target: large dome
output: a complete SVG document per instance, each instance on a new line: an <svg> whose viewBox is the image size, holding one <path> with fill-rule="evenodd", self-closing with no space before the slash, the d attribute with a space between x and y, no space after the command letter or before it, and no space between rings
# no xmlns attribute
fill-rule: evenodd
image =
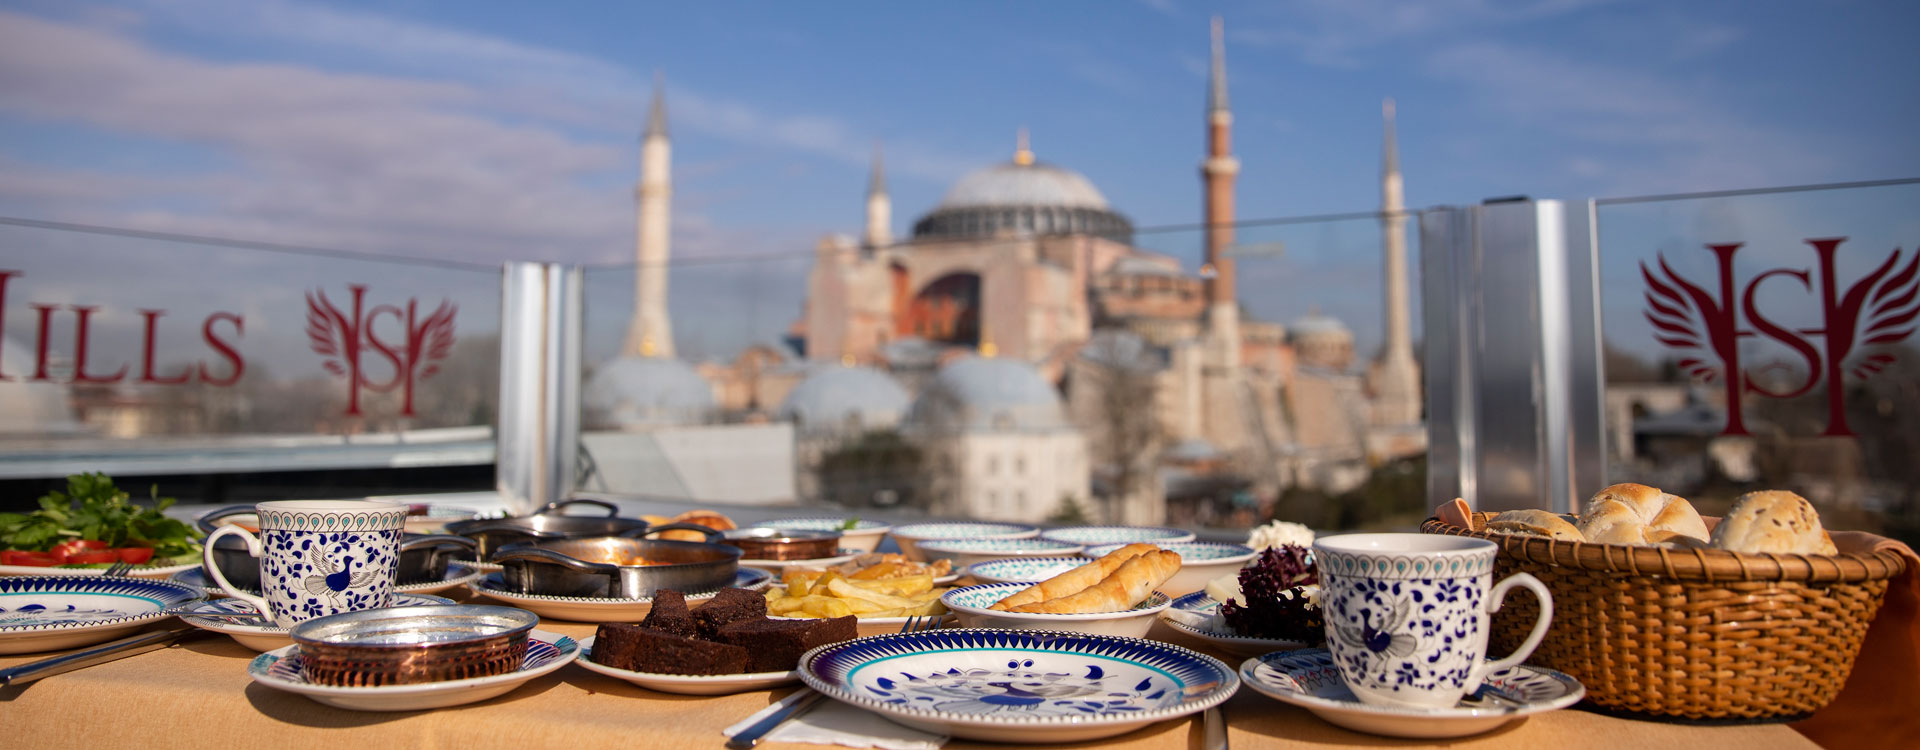
<svg viewBox="0 0 1920 750"><path fill-rule="evenodd" d="M968 174L950 188L936 209L1018 206L1045 206L1071 208L1108 209L1107 199L1084 176L1067 169L1047 164L1029 164L1007 163L984 168Z"/></svg>
<svg viewBox="0 0 1920 750"><path fill-rule="evenodd" d="M1129 220L1111 209L1103 195L1087 178L1067 168L1032 161L1030 154L1023 151L1014 161L987 167L968 174L953 185L935 209L914 223L915 238L956 238L989 237L1008 232L1027 235L1093 234L1124 242L1131 242L1132 226Z"/></svg>
<svg viewBox="0 0 1920 750"><path fill-rule="evenodd" d="M911 420L916 427L937 431L971 430L1016 431L1052 430L1069 427L1059 394L1031 365L1014 359L965 357L943 367L914 404Z"/></svg>
<svg viewBox="0 0 1920 750"><path fill-rule="evenodd" d="M626 356L607 363L598 369L587 382L582 395L582 406L590 428L632 428L704 423L716 408L711 385L689 365L677 359L652 357Z"/></svg>
<svg viewBox="0 0 1920 750"><path fill-rule="evenodd" d="M905 415L910 405L910 396L895 380L884 373L869 368L829 366L816 371L794 388L780 408L779 415L795 421L802 432L858 431L896 426Z"/></svg>

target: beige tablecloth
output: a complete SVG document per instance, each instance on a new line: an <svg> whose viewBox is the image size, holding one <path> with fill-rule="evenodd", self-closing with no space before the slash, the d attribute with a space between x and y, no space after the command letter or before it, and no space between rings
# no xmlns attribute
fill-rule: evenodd
<svg viewBox="0 0 1920 750"><path fill-rule="evenodd" d="M218 635L0 691L0 748L141 748L145 750L230 748L364 750L492 748L672 748L676 750L723 747L721 729L788 693L792 688L715 697L691 697L652 692L570 665L490 701L428 712L376 713L332 709L298 696L253 684L245 669L256 653ZM1622 720L1572 709L1538 715L1478 737L1436 743L1399 740L1355 733L1326 724L1309 713L1244 689L1225 705L1232 747L1427 747L1555 749L1592 747L1610 750L1749 750L1816 747L1786 725L1700 727ZM1162 722L1123 736L1079 746L1123 748L1198 748L1201 730L1197 718ZM593 635L593 625L547 620L540 628L581 638ZM1159 625L1151 636L1204 651L1204 645ZM0 657L0 669L46 656ZM948 748L1006 747L954 740ZM816 748L820 746L767 744L761 747ZM1215 653L1233 666L1242 660Z"/></svg>

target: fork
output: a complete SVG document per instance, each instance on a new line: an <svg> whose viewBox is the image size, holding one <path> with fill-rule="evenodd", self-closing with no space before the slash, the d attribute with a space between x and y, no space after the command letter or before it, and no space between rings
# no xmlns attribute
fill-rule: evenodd
<svg viewBox="0 0 1920 750"><path fill-rule="evenodd" d="M945 615L934 615L930 616L910 616L899 632L904 633L925 632L940 628L944 620Z"/></svg>
<svg viewBox="0 0 1920 750"><path fill-rule="evenodd" d="M113 564L101 574L104 576L111 577L126 577L133 566L130 562L121 561Z"/></svg>

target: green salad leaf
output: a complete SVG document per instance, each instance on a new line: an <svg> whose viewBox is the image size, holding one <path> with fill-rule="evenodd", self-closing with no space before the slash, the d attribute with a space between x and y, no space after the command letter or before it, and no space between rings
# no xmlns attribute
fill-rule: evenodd
<svg viewBox="0 0 1920 750"><path fill-rule="evenodd" d="M841 526L841 530L846 531L850 531L856 529L861 519L856 516L854 517L850 517L844 520Z"/></svg>
<svg viewBox="0 0 1920 750"><path fill-rule="evenodd" d="M136 504L103 473L69 475L66 492L53 491L38 499L39 510L28 513L0 513L0 549L45 551L59 543L74 540L99 540L113 547L153 547L156 564L163 559L196 555L200 552L198 532L185 522L165 516L162 511L176 503L174 498L157 498L157 486L150 488L151 508Z"/></svg>

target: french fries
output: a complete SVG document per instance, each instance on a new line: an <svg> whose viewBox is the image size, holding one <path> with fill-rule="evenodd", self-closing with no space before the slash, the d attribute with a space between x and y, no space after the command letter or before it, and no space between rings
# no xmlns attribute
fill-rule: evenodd
<svg viewBox="0 0 1920 750"><path fill-rule="evenodd" d="M925 573L896 578L864 579L832 571L824 572L789 569L783 573L782 586L769 589L767 593L769 615L789 617L827 618L851 615L866 619L944 614L946 610L938 598L949 589L933 587L931 575Z"/></svg>

